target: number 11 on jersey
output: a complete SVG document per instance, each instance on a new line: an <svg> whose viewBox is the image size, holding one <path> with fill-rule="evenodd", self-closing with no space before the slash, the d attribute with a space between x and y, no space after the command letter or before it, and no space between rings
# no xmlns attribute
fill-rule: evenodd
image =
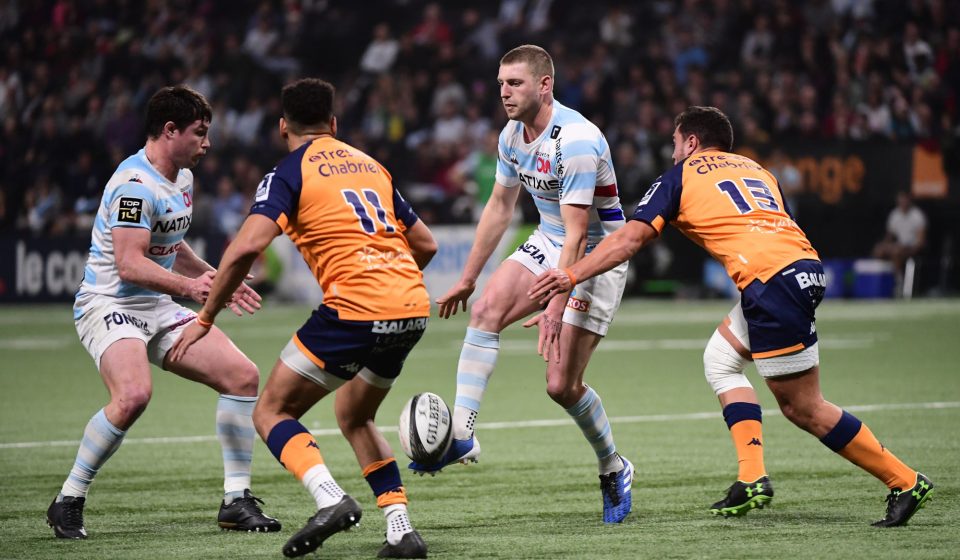
<svg viewBox="0 0 960 560"><path fill-rule="evenodd" d="M377 227L373 220L367 212L367 208L357 191L350 189L343 189L341 192L347 204L353 208L354 212L358 218L361 229L368 234L373 234L377 232ZM375 210L374 214L378 222L382 224L386 233L392 233L396 231L396 226L390 223L388 219L386 210L384 209L377 192L371 189L362 189L363 196Z"/></svg>

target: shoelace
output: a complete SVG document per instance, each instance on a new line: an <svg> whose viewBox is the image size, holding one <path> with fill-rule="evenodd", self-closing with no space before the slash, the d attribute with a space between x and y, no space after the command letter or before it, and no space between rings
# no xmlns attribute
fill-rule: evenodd
<svg viewBox="0 0 960 560"><path fill-rule="evenodd" d="M894 507L897 501L897 499L902 492L902 490L894 489L886 496L885 500L887 504L886 509L886 514L885 518L888 519L891 517L891 511Z"/></svg>
<svg viewBox="0 0 960 560"><path fill-rule="evenodd" d="M246 506L254 510L258 513L262 513L262 510L258 504L264 504L265 502L259 498L250 494L249 494L241 498L235 500L241 507Z"/></svg>
<svg viewBox="0 0 960 560"><path fill-rule="evenodd" d="M83 526L83 511L81 507L74 502L63 502L64 517L66 522L64 526L71 528L79 528Z"/></svg>

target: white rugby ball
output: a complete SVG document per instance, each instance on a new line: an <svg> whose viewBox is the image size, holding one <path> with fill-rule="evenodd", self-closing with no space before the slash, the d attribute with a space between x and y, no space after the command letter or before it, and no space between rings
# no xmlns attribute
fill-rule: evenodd
<svg viewBox="0 0 960 560"><path fill-rule="evenodd" d="M440 396L429 392L425 392L413 396L406 404L401 413L399 423L399 439L404 453L412 460L425 465L436 464L448 450L452 441L452 420L449 408Z"/></svg>

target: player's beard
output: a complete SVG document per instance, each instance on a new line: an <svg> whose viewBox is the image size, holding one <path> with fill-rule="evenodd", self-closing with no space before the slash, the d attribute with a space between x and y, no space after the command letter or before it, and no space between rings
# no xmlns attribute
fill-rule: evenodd
<svg viewBox="0 0 960 560"><path fill-rule="evenodd" d="M181 165L180 168L184 168L191 169L197 166L206 154L206 152L194 153L187 161L185 165Z"/></svg>
<svg viewBox="0 0 960 560"><path fill-rule="evenodd" d="M527 104L521 104L519 103L515 104L516 112L511 118L512 120L516 120L524 123L533 121L538 113L541 105L534 100Z"/></svg>

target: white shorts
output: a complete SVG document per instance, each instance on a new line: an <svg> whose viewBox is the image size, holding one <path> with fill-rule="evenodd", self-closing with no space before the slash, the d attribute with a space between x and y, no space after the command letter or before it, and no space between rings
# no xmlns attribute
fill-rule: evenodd
<svg viewBox="0 0 960 560"><path fill-rule="evenodd" d="M583 328L604 337L616 312L619 307L625 286L628 263L624 262L606 273L589 279L575 286L569 298L562 322ZM530 236L508 259L519 263L536 275L557 267L561 253L561 249L548 240L538 228Z"/></svg>
<svg viewBox="0 0 960 560"><path fill-rule="evenodd" d="M163 361L168 351L179 337L184 326L196 317L195 312L174 302L170 296L118 298L99 296L84 302L84 314L74 322L81 342L96 363L99 370L101 357L110 345L122 339L140 339L146 344L149 362L163 368Z"/></svg>

